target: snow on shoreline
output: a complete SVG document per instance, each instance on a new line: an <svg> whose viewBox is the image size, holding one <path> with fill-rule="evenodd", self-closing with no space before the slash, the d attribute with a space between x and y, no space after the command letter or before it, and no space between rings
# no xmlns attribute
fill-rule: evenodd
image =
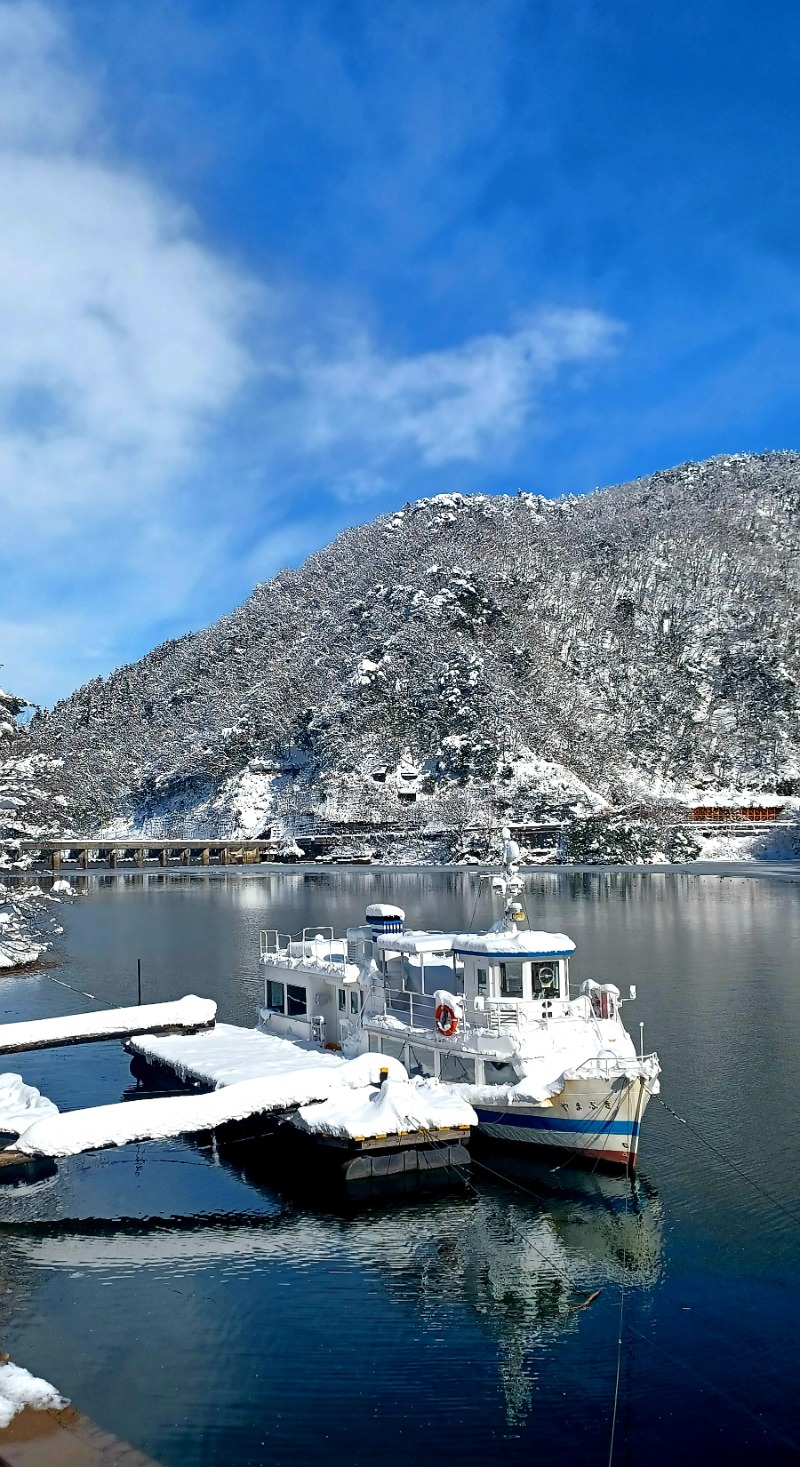
<svg viewBox="0 0 800 1467"><path fill-rule="evenodd" d="M0 1363L0 1429L8 1426L15 1416L26 1407L41 1410L64 1410L70 1403L47 1381L8 1361Z"/></svg>
<svg viewBox="0 0 800 1467"><path fill-rule="evenodd" d="M51 939L62 931L51 908L64 900L72 900L76 893L66 880L56 880L46 893L37 885L13 884L0 882L0 970L12 970L37 962L51 946Z"/></svg>

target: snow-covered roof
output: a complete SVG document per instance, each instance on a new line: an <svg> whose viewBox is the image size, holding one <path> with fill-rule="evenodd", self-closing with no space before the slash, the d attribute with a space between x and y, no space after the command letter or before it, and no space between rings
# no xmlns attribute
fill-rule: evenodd
<svg viewBox="0 0 800 1467"><path fill-rule="evenodd" d="M527 930L515 930L477 934L455 934L452 939L452 951L461 954L475 954L514 958L548 957L567 956L575 950L575 943L566 934Z"/></svg>
<svg viewBox="0 0 800 1467"><path fill-rule="evenodd" d="M367 906L366 911L366 915L367 919L396 919L402 921L405 919L405 913L403 909L389 904L378 903L374 903Z"/></svg>
<svg viewBox="0 0 800 1467"><path fill-rule="evenodd" d="M380 949L409 954L430 952L445 953L452 951L453 934L406 931L401 933L385 934L378 937L377 945Z"/></svg>

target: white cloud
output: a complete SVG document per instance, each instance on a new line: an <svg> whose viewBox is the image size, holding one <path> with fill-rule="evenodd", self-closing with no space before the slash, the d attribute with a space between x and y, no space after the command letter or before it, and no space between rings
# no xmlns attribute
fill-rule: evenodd
<svg viewBox="0 0 800 1467"><path fill-rule="evenodd" d="M526 316L512 332L479 335L451 348L402 357L381 353L367 338L358 335L334 358L322 359L310 350L298 360L297 371L303 397L306 443L319 454L356 447L363 461L342 471L342 492L348 498L363 498L372 480L380 489L385 481L380 467L405 454L432 468L449 463L475 461L518 434L536 413L542 394L565 367L597 359L612 351L621 330L618 324L603 314L585 309L550 309Z"/></svg>
<svg viewBox="0 0 800 1467"><path fill-rule="evenodd" d="M193 219L150 180L118 159L103 134L98 95L70 53L69 40L53 12L37 0L3 0L0 4L0 364L0 583L7 622L1 655L13 668L16 680L41 699L49 688L35 673L53 639L53 607L69 622L69 636L59 639L63 670L50 689L63 692L72 671L83 676L87 657L66 652L70 641L108 650L132 617L142 622L178 612L222 538L192 506L188 489L212 431L252 374L253 362L242 340L259 290L197 240ZM98 644L92 635L99 599L109 632Z"/></svg>
<svg viewBox="0 0 800 1467"><path fill-rule="evenodd" d="M535 418L544 392L566 370L602 356L615 344L616 323L590 310L543 310L520 320L509 332L474 336L448 349L398 356L376 345L358 321L343 330L335 302L325 297L313 311L301 288L274 290L239 271L201 241L195 220L170 195L120 156L106 129L101 91L76 58L56 13L38 0L0 0L0 656L15 687L43 702L151 643L211 603L218 605L329 537L342 519L315 495L316 488L333 488L345 504L407 491L416 471L498 458ZM230 426L238 411L224 456L213 436ZM303 507L290 502L298 487L307 495ZM233 452L241 453L238 479L230 464Z"/></svg>
<svg viewBox="0 0 800 1467"><path fill-rule="evenodd" d="M90 90L74 71L67 38L59 21L49 8L37 0L4 0L0 10L0 71L3 81L0 91L0 147L36 152L79 144L95 119L94 99Z"/></svg>

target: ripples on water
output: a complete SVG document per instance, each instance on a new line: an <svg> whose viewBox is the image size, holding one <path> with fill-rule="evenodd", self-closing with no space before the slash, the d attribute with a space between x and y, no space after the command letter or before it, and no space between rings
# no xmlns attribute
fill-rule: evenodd
<svg viewBox="0 0 800 1467"><path fill-rule="evenodd" d="M579 945L571 976L638 983L639 1001L625 1012L631 1030L662 1055L665 1099L785 1208L782 1212L708 1151L654 1101L646 1116L638 1184L481 1152L470 1189L434 1198L357 1207L302 1188L261 1148L152 1143L73 1159L34 1188L0 1192L0 1298L4 1348L64 1389L90 1416L166 1464L352 1464L607 1461L616 1370L620 1288L625 1290L616 1462L798 1461L786 1438L800 1439L796 1399L798 1278L797 1063L800 884L791 880L543 871L528 879L530 925L569 932ZM142 957L146 1002L195 991L217 997L221 1019L251 1024L261 989L256 960L258 929L354 923L369 900L398 900L414 926L486 926L494 914L470 873L286 872L277 875L151 873L87 879L91 895L69 910L60 978L112 1004L135 998L136 957ZM136 1088L118 1045L94 1045L22 1056L18 1068L63 1108L115 1100ZM87 1002L39 975L2 982L4 1019L88 1007ZM598 1287L602 1293L585 1310L576 1307Z"/></svg>

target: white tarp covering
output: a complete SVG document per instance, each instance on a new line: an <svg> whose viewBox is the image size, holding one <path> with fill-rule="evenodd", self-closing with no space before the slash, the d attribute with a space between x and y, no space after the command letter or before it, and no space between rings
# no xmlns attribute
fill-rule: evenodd
<svg viewBox="0 0 800 1467"><path fill-rule="evenodd" d="M214 1024L217 1004L212 1000L190 995L171 1002L69 1015L62 1017L11 1023L0 1025L0 1054L28 1048L33 1048L91 1038L104 1039L118 1037L151 1027L187 1027Z"/></svg>
<svg viewBox="0 0 800 1467"><path fill-rule="evenodd" d="M385 1080L378 1090L338 1090L322 1103L301 1107L295 1123L310 1133L349 1138L363 1138L477 1125L477 1117L473 1109L461 1096L431 1080L408 1081L403 1071L403 1080L391 1078ZM380 1057L383 1067L387 1064L385 1057Z"/></svg>
<svg viewBox="0 0 800 1467"><path fill-rule="evenodd" d="M44 1116L59 1113L56 1105L50 1100L40 1094L39 1090L24 1083L21 1076L14 1073L0 1073L0 1132L17 1135L23 1132L36 1120Z"/></svg>
<svg viewBox="0 0 800 1467"><path fill-rule="evenodd" d="M20 1366L8 1362L0 1364L0 1428L7 1427L17 1413L26 1407L61 1410L68 1406L69 1402L59 1394L51 1384L42 1378L33 1375Z"/></svg>

